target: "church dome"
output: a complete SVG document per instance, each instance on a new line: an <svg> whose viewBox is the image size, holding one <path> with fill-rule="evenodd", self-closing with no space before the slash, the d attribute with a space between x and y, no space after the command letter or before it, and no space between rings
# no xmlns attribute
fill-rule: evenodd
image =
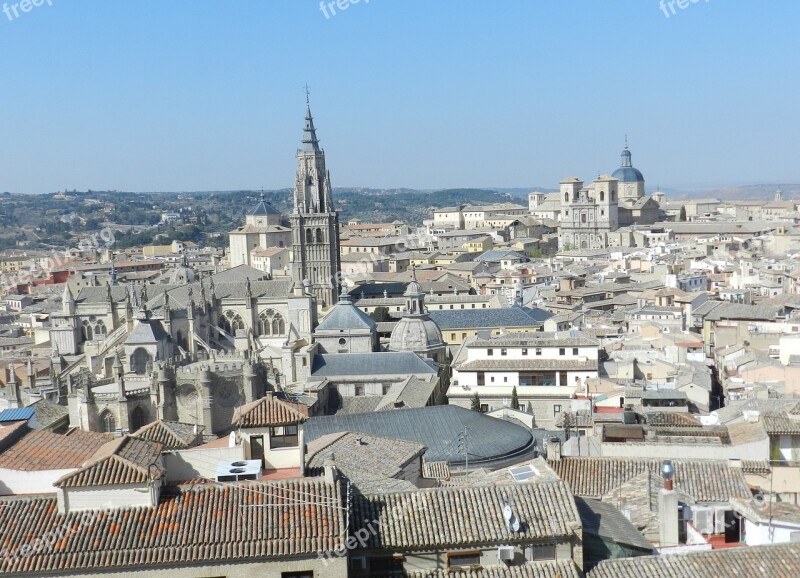
<svg viewBox="0 0 800 578"><path fill-rule="evenodd" d="M389 346L389 351L412 351L420 354L424 354L442 349L444 345L441 331L436 323L425 315L423 316L408 316L401 319L392 331Z"/></svg>
<svg viewBox="0 0 800 578"><path fill-rule="evenodd" d="M644 178L641 172L632 166L631 154L626 144L626 146L621 155L621 166L611 176L622 183L627 183L644 182Z"/></svg>

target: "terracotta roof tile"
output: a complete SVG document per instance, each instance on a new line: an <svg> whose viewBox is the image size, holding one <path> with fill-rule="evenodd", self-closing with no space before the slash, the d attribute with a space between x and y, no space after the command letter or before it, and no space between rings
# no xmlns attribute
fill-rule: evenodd
<svg viewBox="0 0 800 578"><path fill-rule="evenodd" d="M782 544L767 546L755 546L707 551L665 556L650 556L603 561L587 574L588 578L682 578L695 578L699 576L706 578L729 578L733 576L764 576L787 577L800 575L800 544Z"/></svg>
<svg viewBox="0 0 800 578"><path fill-rule="evenodd" d="M418 571L405 574L408 578L580 578L582 574L573 562L566 560L562 561L530 562L519 566L513 566L497 565L485 566L479 569L465 569L461 570L447 569Z"/></svg>
<svg viewBox="0 0 800 578"><path fill-rule="evenodd" d="M73 430L66 435L57 434L42 430L31 430L24 422L20 422L23 428L22 435L17 441L1 451L0 456L0 468L27 471L56 470L78 468L87 460L91 458L99 448L109 441L108 435Z"/></svg>
<svg viewBox="0 0 800 578"><path fill-rule="evenodd" d="M599 498L633 478L649 471L652 475L660 477L660 469L663 461L656 459L646 459L602 457L563 457L559 460L547 462L565 483L566 482L577 496ZM675 470L675 487L700 502L727 502L731 497L748 498L751 494L740 468L731 468L727 461L703 460L672 460Z"/></svg>
<svg viewBox="0 0 800 578"><path fill-rule="evenodd" d="M183 449L196 445L198 441L202 439L203 427L192 424L186 424L175 422L168 422L159 420L146 425L135 432L132 437L162 444L164 450Z"/></svg>
<svg viewBox="0 0 800 578"><path fill-rule="evenodd" d="M59 514L55 497L44 497L0 500L0 526L3 530L4 557L0 557L0 573L24 572L36 576L51 573L60 575L84 570L112 569L116 570L161 567L217 561L255 561L303 556L316 556L317 552L337 550L345 528L345 519L342 511L329 506L341 506L340 486L327 484L320 480L297 479L267 483L252 482L233 485L209 484L181 490L177 495L165 498L154 508L139 507L93 512L80 511L64 515ZM23 556L14 554L35 538L58 530L65 536L52 546Z"/></svg>
<svg viewBox="0 0 800 578"><path fill-rule="evenodd" d="M249 403L236 410L231 424L243 427L262 427L292 425L304 422L308 419L308 409L306 405L282 400L271 396L267 396Z"/></svg>
<svg viewBox="0 0 800 578"><path fill-rule="evenodd" d="M162 444L134 438L130 436L125 436L107 443L97 450L90 461L74 472L67 474L56 481L54 485L61 487L77 487L137 484L147 482L156 474L161 475L162 467L157 463L162 448ZM153 465L157 467L157 472L150 471Z"/></svg>
<svg viewBox="0 0 800 578"><path fill-rule="evenodd" d="M524 543L561 537L568 539L580 528L580 519L571 493L564 482L550 482L490 485L474 487L448 487L412 492L365 496L355 499L353 519L358 521L379 520L379 531L371 534L367 547L416 550L445 547L474 547L479 544ZM503 514L504 500L510 501L515 514L522 524L520 532L515 534L508 529Z"/></svg>

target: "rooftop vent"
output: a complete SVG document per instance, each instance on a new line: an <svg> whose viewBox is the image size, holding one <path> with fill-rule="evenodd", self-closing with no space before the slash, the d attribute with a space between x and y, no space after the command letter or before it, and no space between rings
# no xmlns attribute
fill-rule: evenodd
<svg viewBox="0 0 800 578"><path fill-rule="evenodd" d="M243 460L245 461L224 462L220 462L217 467L215 477L217 482L230 482L246 480L257 480L261 472L262 460Z"/></svg>

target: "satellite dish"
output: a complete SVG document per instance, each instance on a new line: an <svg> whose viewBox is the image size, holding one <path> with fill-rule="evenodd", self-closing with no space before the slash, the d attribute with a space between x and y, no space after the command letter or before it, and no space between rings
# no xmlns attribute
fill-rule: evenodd
<svg viewBox="0 0 800 578"><path fill-rule="evenodd" d="M513 517L512 509L508 503L505 503L503 507L503 515L506 521L510 522Z"/></svg>
<svg viewBox="0 0 800 578"><path fill-rule="evenodd" d="M511 529L516 533L518 533L520 529L520 522L518 519L514 518L511 522Z"/></svg>

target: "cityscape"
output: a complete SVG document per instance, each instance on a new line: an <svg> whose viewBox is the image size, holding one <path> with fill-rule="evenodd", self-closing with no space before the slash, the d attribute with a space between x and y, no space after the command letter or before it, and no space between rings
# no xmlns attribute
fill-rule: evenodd
<svg viewBox="0 0 800 578"><path fill-rule="evenodd" d="M796 161L798 113L790 71L800 48L792 27L800 8L785 0L763 5L686 0L603 3L464 2L456 4L379 0L212 5L184 1L104 5L92 1L24 0L0 6L0 41L8 96L0 154L0 575L13 577L526 578L674 578L800 575L800 172Z"/></svg>

